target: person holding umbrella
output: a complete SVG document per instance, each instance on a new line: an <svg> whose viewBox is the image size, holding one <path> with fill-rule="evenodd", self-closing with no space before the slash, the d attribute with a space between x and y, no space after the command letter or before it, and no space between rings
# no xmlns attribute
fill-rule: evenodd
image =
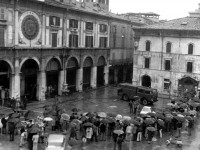
<svg viewBox="0 0 200 150"><path fill-rule="evenodd" d="M177 136L180 137L181 135L182 123L183 122L179 121L177 123Z"/></svg>
<svg viewBox="0 0 200 150"><path fill-rule="evenodd" d="M122 148L122 144L124 140L124 132L121 130L114 130L113 133L114 146L114 150L116 150L116 147L118 147L118 150L121 150Z"/></svg>
<svg viewBox="0 0 200 150"><path fill-rule="evenodd" d="M147 128L148 141L148 144L150 144L154 135L154 133L156 130L154 127L150 126L148 127Z"/></svg>

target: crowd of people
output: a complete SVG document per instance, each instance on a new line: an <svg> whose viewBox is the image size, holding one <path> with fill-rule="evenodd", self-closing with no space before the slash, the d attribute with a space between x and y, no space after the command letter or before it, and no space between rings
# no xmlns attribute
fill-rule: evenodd
<svg viewBox="0 0 200 150"><path fill-rule="evenodd" d="M163 137L164 132L171 132L174 137L179 138L181 137L181 133L183 130L187 132L189 136L192 134L192 130L194 127L195 122L198 115L200 104L198 100L196 101L191 99L186 101L177 101L173 100L167 104L166 108L161 111L150 112L145 114L140 113L141 109L143 106L137 102L131 101L128 104L130 108L131 116L123 116L119 114L100 112L92 112L82 113L78 108L72 108L70 116L59 101L56 101L54 105L45 106L44 114L40 115L32 111L29 111L23 115L16 111L8 116L1 117L1 121L0 127L2 126L1 132L4 134L10 133L10 141L13 141L16 132L19 131L21 136L20 141L20 146L23 146L25 144L25 140L27 140L29 150L37 150L38 142L43 143L47 132L47 128L60 133L60 132L70 137L69 138L68 143L72 146L77 143L81 141L83 149L87 145L93 142L105 141L109 139L112 139L114 143L114 150L118 147L118 150L121 150L124 141L130 142L131 141L138 141L136 142L146 141L150 144L151 142ZM20 119L24 117L24 120Z"/></svg>

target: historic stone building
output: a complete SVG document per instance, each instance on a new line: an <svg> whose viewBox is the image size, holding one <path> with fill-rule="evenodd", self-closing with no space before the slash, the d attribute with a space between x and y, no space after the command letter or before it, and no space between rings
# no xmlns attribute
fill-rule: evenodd
<svg viewBox="0 0 200 150"><path fill-rule="evenodd" d="M53 1L53 0L38 1L26 0L2 0L0 3L0 86L9 91L9 97L18 97L26 95L31 99L45 100L45 94L49 96L63 93L62 92L63 86L67 86L70 91L81 91L88 88L95 88L99 86L108 84L109 65L108 61L109 55L109 35L110 31L109 20L106 10L108 10L108 0L100 1L90 4L93 2L79 2L68 0Z"/></svg>
<svg viewBox="0 0 200 150"><path fill-rule="evenodd" d="M167 94L167 93L174 94L180 93L184 91L192 91L197 90L199 86L200 74L200 51L199 53L200 45L199 46L200 39L200 8L194 12L190 13L191 16L182 18L176 19L162 23L141 27L134 27L135 35L136 42L138 42L138 46L134 53L134 60L135 58L133 69L133 84L146 86L156 88L159 92Z"/></svg>

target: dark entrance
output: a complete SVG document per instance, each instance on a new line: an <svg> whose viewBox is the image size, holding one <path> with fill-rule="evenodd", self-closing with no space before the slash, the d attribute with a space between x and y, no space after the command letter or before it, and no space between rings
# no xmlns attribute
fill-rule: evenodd
<svg viewBox="0 0 200 150"><path fill-rule="evenodd" d="M54 58L50 60L47 65L46 71L47 91L47 97L56 97L54 96L58 95L58 86L59 72L61 68L59 64L59 61L56 59Z"/></svg>
<svg viewBox="0 0 200 150"><path fill-rule="evenodd" d="M180 93L181 95L181 93L184 94L185 92L185 94L189 93L193 94L191 93L195 94L195 90L197 90L194 88L197 88L199 83L194 79L190 77L185 77L181 79L180 79L178 83L178 85L179 89L178 89Z"/></svg>
<svg viewBox="0 0 200 150"><path fill-rule="evenodd" d="M28 99L32 100L36 100L37 98L36 99L37 89L37 74L39 69L38 65L35 60L31 59L28 60L23 63L21 70L22 74L22 78L23 78L25 83L23 83L25 84L20 86L23 88L24 88L22 95L26 95ZM22 82L21 83L22 85Z"/></svg>
<svg viewBox="0 0 200 150"><path fill-rule="evenodd" d="M100 57L97 64L97 87L103 86L104 84L104 73L105 61L104 57Z"/></svg>
<svg viewBox="0 0 200 150"><path fill-rule="evenodd" d="M87 57L84 62L83 67L83 90L91 88L91 68L93 65L92 59L89 57Z"/></svg>
<svg viewBox="0 0 200 150"><path fill-rule="evenodd" d="M122 83L123 81L123 68L120 67L118 71L118 83Z"/></svg>
<svg viewBox="0 0 200 150"><path fill-rule="evenodd" d="M151 79L148 75L144 75L142 78L142 86L149 87L151 87Z"/></svg>
<svg viewBox="0 0 200 150"><path fill-rule="evenodd" d="M1 65L0 70L0 87L2 87L8 89L9 89L10 83L10 76L11 70L9 64L5 61L1 60L0 63L0 67Z"/></svg>
<svg viewBox="0 0 200 150"><path fill-rule="evenodd" d="M11 70L10 66L9 65L6 61L0 60L0 94L3 89L5 92L5 98L9 98L10 97L9 94L10 88L11 90L10 86ZM1 99L1 94L0 97Z"/></svg>
<svg viewBox="0 0 200 150"><path fill-rule="evenodd" d="M78 60L77 62L76 58L72 57L68 62L67 67L67 73L66 77L68 86L68 90L71 92L75 92L76 90L76 75L78 67Z"/></svg>
<svg viewBox="0 0 200 150"><path fill-rule="evenodd" d="M134 67L131 66L127 68L126 79L127 84L128 83L132 83L132 76L133 72L132 68Z"/></svg>
<svg viewBox="0 0 200 150"><path fill-rule="evenodd" d="M114 67L110 67L109 70L109 84L114 84Z"/></svg>

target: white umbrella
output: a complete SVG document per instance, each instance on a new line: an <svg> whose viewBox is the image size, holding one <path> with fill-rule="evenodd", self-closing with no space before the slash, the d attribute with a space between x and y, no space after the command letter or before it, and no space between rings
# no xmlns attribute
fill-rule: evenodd
<svg viewBox="0 0 200 150"><path fill-rule="evenodd" d="M107 114L104 112L99 112L98 115L99 117L106 118Z"/></svg>
<svg viewBox="0 0 200 150"><path fill-rule="evenodd" d="M130 121L131 119L131 117L129 116L123 116L123 120L127 120Z"/></svg>
<svg viewBox="0 0 200 150"><path fill-rule="evenodd" d="M54 120L50 117L46 117L45 119L44 117L44 121L52 121Z"/></svg>
<svg viewBox="0 0 200 150"><path fill-rule="evenodd" d="M115 118L117 120L122 120L123 116L122 118L122 115L118 114Z"/></svg>

